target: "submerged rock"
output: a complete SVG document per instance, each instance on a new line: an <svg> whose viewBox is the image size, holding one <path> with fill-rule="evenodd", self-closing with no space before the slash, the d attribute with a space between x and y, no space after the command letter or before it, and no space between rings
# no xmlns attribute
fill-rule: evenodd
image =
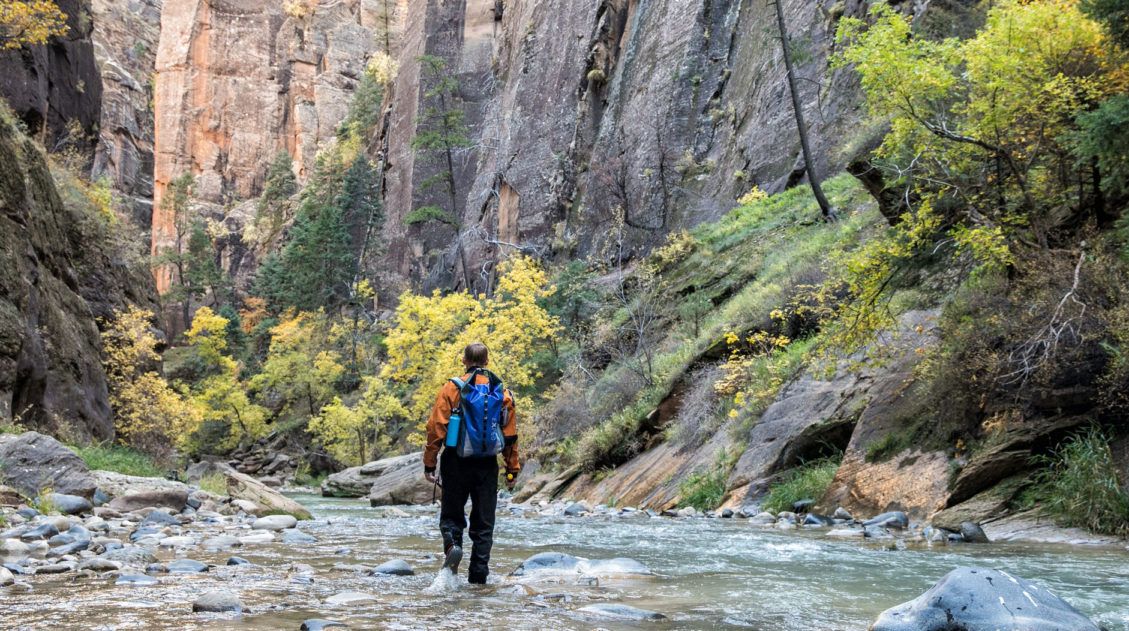
<svg viewBox="0 0 1129 631"><path fill-rule="evenodd" d="M313 536L295 529L288 529L283 531L281 539L282 543L292 545L309 544L316 543L317 539Z"/></svg>
<svg viewBox="0 0 1129 631"><path fill-rule="evenodd" d="M231 592L222 590L213 590L202 595L195 600L192 606L193 612L224 612L241 613L243 609L243 604L237 595Z"/></svg>
<svg viewBox="0 0 1129 631"><path fill-rule="evenodd" d="M908 527L909 523L908 517L904 512L898 511L893 511L881 514L864 522L864 526L874 526L886 528L904 529Z"/></svg>
<svg viewBox="0 0 1129 631"><path fill-rule="evenodd" d="M287 514L282 514L278 515L272 515L260 518L255 520L252 525L252 529L257 530L263 530L276 531L294 528L297 524L297 520L294 516Z"/></svg>
<svg viewBox="0 0 1129 631"><path fill-rule="evenodd" d="M929 590L914 600L892 608L882 613L872 627L872 631L947 631L955 629L990 629L998 631L1098 631L1098 626L1056 595L1028 581L997 570L963 567L952 571Z"/></svg>
<svg viewBox="0 0 1129 631"><path fill-rule="evenodd" d="M300 628L300 631L323 631L324 629L335 628L345 628L349 626L344 623L332 620L322 619L308 619L303 622Z"/></svg>
<svg viewBox="0 0 1129 631"><path fill-rule="evenodd" d="M145 575L140 575L128 574L119 576L115 581L115 585L146 586L159 584L159 580L151 576Z"/></svg>
<svg viewBox="0 0 1129 631"><path fill-rule="evenodd" d="M634 620L638 621L649 620L661 620L666 619L666 616L660 613L652 611L621 604L603 603L585 606L579 609L580 611L606 618L625 620Z"/></svg>
<svg viewBox="0 0 1129 631"><path fill-rule="evenodd" d="M166 567L169 573L199 573L206 572L210 569L207 564L191 559L180 559L169 562Z"/></svg>
<svg viewBox="0 0 1129 631"><path fill-rule="evenodd" d="M414 575L414 571L407 561L396 559L384 563L373 569L371 573L375 575L384 575L407 576Z"/></svg>
<svg viewBox="0 0 1129 631"><path fill-rule="evenodd" d="M575 572L581 560L577 557L567 554L552 552L542 552L534 555L525 560L511 575L518 576L523 576L538 572Z"/></svg>
<svg viewBox="0 0 1129 631"><path fill-rule="evenodd" d="M353 605L377 600L375 596L366 593L354 591L346 591L331 596L325 599L325 604L335 606L340 606Z"/></svg>

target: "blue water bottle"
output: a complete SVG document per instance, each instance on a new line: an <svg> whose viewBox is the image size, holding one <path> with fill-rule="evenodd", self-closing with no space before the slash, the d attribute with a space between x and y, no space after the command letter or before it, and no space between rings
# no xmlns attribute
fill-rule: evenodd
<svg viewBox="0 0 1129 631"><path fill-rule="evenodd" d="M445 444L448 448L455 448L458 443L458 438L461 420L460 414L456 411L453 411L449 419L448 428Z"/></svg>

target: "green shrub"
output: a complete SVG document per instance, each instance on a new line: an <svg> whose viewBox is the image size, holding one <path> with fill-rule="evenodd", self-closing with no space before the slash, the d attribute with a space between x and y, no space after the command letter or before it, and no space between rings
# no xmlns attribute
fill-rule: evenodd
<svg viewBox="0 0 1129 631"><path fill-rule="evenodd" d="M224 497L228 495L227 486L227 479L224 474L216 472L202 476L198 484L200 489L217 496Z"/></svg>
<svg viewBox="0 0 1129 631"><path fill-rule="evenodd" d="M71 447L90 469L110 471L128 475L146 477L163 477L165 473L149 456L133 449L121 445L105 444L93 444L86 446Z"/></svg>
<svg viewBox="0 0 1129 631"><path fill-rule="evenodd" d="M867 447L865 458L866 462L871 463L884 461L905 449L908 445L908 438L904 433L895 432L887 434Z"/></svg>
<svg viewBox="0 0 1129 631"><path fill-rule="evenodd" d="M36 510L43 515L49 515L59 512L52 497L53 489L50 487L43 487L40 491L36 498L30 502L30 507Z"/></svg>
<svg viewBox="0 0 1129 631"><path fill-rule="evenodd" d="M802 500L819 500L827 491L839 466L840 458L826 458L807 463L786 473L779 483L772 485L763 503L763 510L775 513L792 510L795 502Z"/></svg>
<svg viewBox="0 0 1129 631"><path fill-rule="evenodd" d="M1066 441L1048 456L1037 457L1035 461L1045 467L1035 475L1035 485L1025 493L1025 503L1051 515L1063 526L1085 528L1098 533L1121 535L1129 534L1129 495L1121 485L1107 438L1099 428L1090 428Z"/></svg>
<svg viewBox="0 0 1129 631"><path fill-rule="evenodd" d="M733 450L724 449L718 452L715 464L711 470L694 472L680 484L680 505L692 507L702 511L714 510L720 505L725 496L729 474L736 462L737 457L744 451L741 447Z"/></svg>

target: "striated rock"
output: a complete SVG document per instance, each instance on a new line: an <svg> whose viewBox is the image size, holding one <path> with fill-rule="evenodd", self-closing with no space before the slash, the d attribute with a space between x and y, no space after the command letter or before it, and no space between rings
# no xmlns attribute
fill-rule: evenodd
<svg viewBox="0 0 1129 631"><path fill-rule="evenodd" d="M153 173L154 114L152 110L152 81L160 32L161 0L91 0L94 52L100 71L102 82L101 116L92 172L93 178L108 177L123 209L143 233L147 244L152 211Z"/></svg>
<svg viewBox="0 0 1129 631"><path fill-rule="evenodd" d="M1057 631L1067 629L1074 631L1097 631L1098 627L1081 613L1057 596L1033 583L1002 571L980 568L961 567L950 572L933 587L916 599L883 612L871 628L872 631L948 631L952 629L991 629L1003 631Z"/></svg>
<svg viewBox="0 0 1129 631"><path fill-rule="evenodd" d="M0 484L0 506L17 506L23 503L25 500L24 496L18 491L4 484Z"/></svg>
<svg viewBox="0 0 1129 631"><path fill-rule="evenodd" d="M376 476L368 495L371 506L379 506L417 504L427 504L432 501L435 486L423 478L420 454L410 454L378 462L385 462L381 473Z"/></svg>
<svg viewBox="0 0 1129 631"><path fill-rule="evenodd" d="M114 435L106 378L102 364L98 319L109 319L128 302L148 308L155 303L152 279L146 262L111 237L101 219L82 204L64 204L41 149L20 133L0 107L0 271L0 372L0 417L20 417L23 426L47 432L65 429L78 439L110 440ZM52 112L65 111L66 83L54 84L58 91L52 98ZM57 486L54 490L91 497L89 493ZM0 70L1 82L12 76ZM96 74L91 87L99 85ZM25 492L9 480L7 484ZM28 490L33 496L39 489Z"/></svg>
<svg viewBox="0 0 1129 631"><path fill-rule="evenodd" d="M960 527L960 533L964 541L971 543L990 543L989 539L980 525L972 522L963 522Z"/></svg>
<svg viewBox="0 0 1129 631"><path fill-rule="evenodd" d="M272 515L260 518L255 520L252 525L252 529L275 531L294 528L297 524L297 519L291 515Z"/></svg>
<svg viewBox="0 0 1129 631"><path fill-rule="evenodd" d="M266 515L279 514L289 515L299 520L305 520L313 518L308 510L295 501L268 487L251 477L226 467L223 472L227 480L228 493L232 498L253 503L257 509L257 513Z"/></svg>
<svg viewBox="0 0 1129 631"><path fill-rule="evenodd" d="M180 482L163 478L155 478L127 475L115 472L95 470L90 472L95 481L98 488L112 498L138 493L159 491L160 492L183 492L187 495L193 491L192 487ZM168 507L180 508L184 507L184 501L177 507L168 503ZM150 506L167 506L164 504L154 504ZM123 509L126 511L135 509Z"/></svg>
<svg viewBox="0 0 1129 631"><path fill-rule="evenodd" d="M16 435L0 435L0 476L6 484L28 497L36 497L41 490L50 489L57 493L89 498L93 496L95 483L86 465L76 454L53 438L31 431Z"/></svg>
<svg viewBox="0 0 1129 631"><path fill-rule="evenodd" d="M352 467L328 476L321 486L321 492L323 496L357 498L367 496L371 491L374 483L384 475L393 474L402 469L414 467L418 472L422 470L422 453L418 452L412 454L384 459L368 463L358 467Z"/></svg>

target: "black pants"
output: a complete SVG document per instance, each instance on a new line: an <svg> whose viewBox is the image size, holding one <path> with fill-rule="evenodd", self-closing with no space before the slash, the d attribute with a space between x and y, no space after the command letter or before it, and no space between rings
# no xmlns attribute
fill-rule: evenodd
<svg viewBox="0 0 1129 631"><path fill-rule="evenodd" d="M453 545L462 546L464 529L467 523L464 507L469 497L472 504L469 520L469 535L473 545L469 567L469 577L471 581L484 581L489 572L488 566L493 540L498 487L498 463L496 457L476 458L460 458L451 450L444 450L440 458L440 471L443 485L440 524L445 550Z"/></svg>

